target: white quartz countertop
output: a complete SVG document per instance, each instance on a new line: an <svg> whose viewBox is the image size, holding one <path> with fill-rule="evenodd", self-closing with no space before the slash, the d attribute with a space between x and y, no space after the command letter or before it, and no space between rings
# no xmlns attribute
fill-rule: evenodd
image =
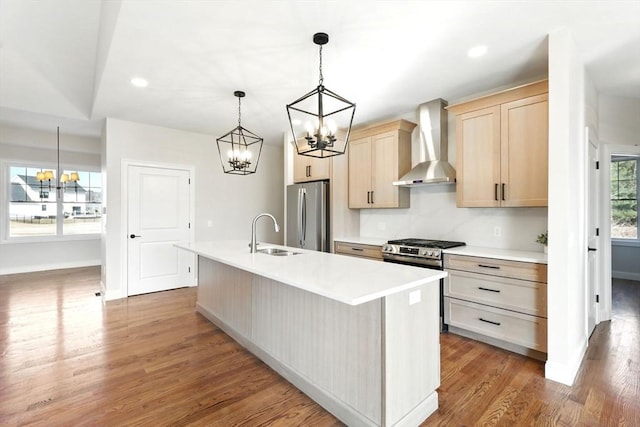
<svg viewBox="0 0 640 427"><path fill-rule="evenodd" d="M387 243L387 239L380 238L374 237L344 237L340 236L342 237L334 238L334 241L349 243L360 244L368 245L381 246Z"/></svg>
<svg viewBox="0 0 640 427"><path fill-rule="evenodd" d="M358 305L422 285L446 277L447 272L334 254L319 252L264 243L259 244L259 249L269 247L284 248L301 254L290 256L276 256L260 253L250 254L247 240L238 241L223 241L199 242L187 244L177 244L176 246L199 255L321 296L351 305Z"/></svg>
<svg viewBox="0 0 640 427"><path fill-rule="evenodd" d="M505 249L492 248L469 246L464 246L444 250L444 254L452 254L463 255L506 260L536 263L547 264L547 254L540 252Z"/></svg>

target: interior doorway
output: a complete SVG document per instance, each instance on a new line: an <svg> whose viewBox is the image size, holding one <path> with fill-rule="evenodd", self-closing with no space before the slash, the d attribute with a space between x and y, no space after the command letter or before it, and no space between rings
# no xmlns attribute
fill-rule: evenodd
<svg viewBox="0 0 640 427"><path fill-rule="evenodd" d="M638 215L637 196L640 189L640 177L638 173L638 167L640 163L640 147L632 145L605 145L603 160L604 165L601 194L603 198L602 224L605 234L603 260L603 288L601 296L601 306L599 311L604 314L603 320L610 320L622 313L629 313L633 308L636 317L640 316L640 304L632 301L640 301L640 270L637 262L640 258L640 243L637 220ZM625 181L628 177L628 164L621 168L616 163L624 160L635 159L635 182L628 186L617 181ZM631 215L635 210L635 220L630 222L627 213L629 207ZM635 189L635 197L630 197L630 193L629 189Z"/></svg>

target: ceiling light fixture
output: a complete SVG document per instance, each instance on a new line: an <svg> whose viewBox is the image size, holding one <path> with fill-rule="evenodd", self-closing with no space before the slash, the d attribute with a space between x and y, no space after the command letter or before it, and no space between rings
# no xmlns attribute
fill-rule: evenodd
<svg viewBox="0 0 640 427"><path fill-rule="evenodd" d="M347 145L355 111L355 104L326 88L323 84L322 59L322 46L328 43L329 37L326 33L316 33L313 37L314 43L319 46L319 82L316 88L286 106L292 134L295 141L297 153L301 155L324 158L344 154Z"/></svg>
<svg viewBox="0 0 640 427"><path fill-rule="evenodd" d="M139 77L133 77L130 81L132 85L138 87L142 88L147 87L149 83L148 82L146 79Z"/></svg>
<svg viewBox="0 0 640 427"><path fill-rule="evenodd" d="M468 57L473 58L477 58L482 56L486 54L488 50L487 46L483 45L480 45L473 47L467 51L467 53Z"/></svg>
<svg viewBox="0 0 640 427"><path fill-rule="evenodd" d="M60 174L60 138L59 125L57 128L57 167L56 172L60 177L55 187L58 192L57 196L60 197L63 190L68 182L74 182L76 191L77 194L77 182L80 180L78 172L73 172L69 174L65 173ZM51 170L36 172L36 179L40 182L41 190L43 181L48 181L49 191L52 187L51 182L55 177L55 173Z"/></svg>
<svg viewBox="0 0 640 427"><path fill-rule="evenodd" d="M217 139L217 145L224 172L230 174L246 175L255 173L256 171L263 143L263 139L254 134L241 126L241 98L245 97L245 92L241 91L235 91L234 96L238 97L238 126L226 134ZM223 154L226 153L226 160Z"/></svg>

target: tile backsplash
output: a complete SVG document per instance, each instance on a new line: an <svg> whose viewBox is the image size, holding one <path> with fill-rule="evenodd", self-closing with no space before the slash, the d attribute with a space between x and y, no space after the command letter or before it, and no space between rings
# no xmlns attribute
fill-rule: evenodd
<svg viewBox="0 0 640 427"><path fill-rule="evenodd" d="M542 251L542 246L535 242L537 235L547 230L547 208L457 208L456 203L455 185L446 184L411 187L411 207L407 209L362 209L360 215L360 235L387 239L409 237L464 241L467 245L533 251Z"/></svg>

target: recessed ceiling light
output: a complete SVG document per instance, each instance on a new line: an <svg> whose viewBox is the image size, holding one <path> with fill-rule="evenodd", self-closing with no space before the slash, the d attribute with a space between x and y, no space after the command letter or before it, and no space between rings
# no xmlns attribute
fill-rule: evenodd
<svg viewBox="0 0 640 427"><path fill-rule="evenodd" d="M138 77L133 77L130 82L134 86L143 88L148 86L148 82L146 79Z"/></svg>
<svg viewBox="0 0 640 427"><path fill-rule="evenodd" d="M468 50L467 55L471 58L476 58L482 56L487 53L488 48L484 45L478 45Z"/></svg>

